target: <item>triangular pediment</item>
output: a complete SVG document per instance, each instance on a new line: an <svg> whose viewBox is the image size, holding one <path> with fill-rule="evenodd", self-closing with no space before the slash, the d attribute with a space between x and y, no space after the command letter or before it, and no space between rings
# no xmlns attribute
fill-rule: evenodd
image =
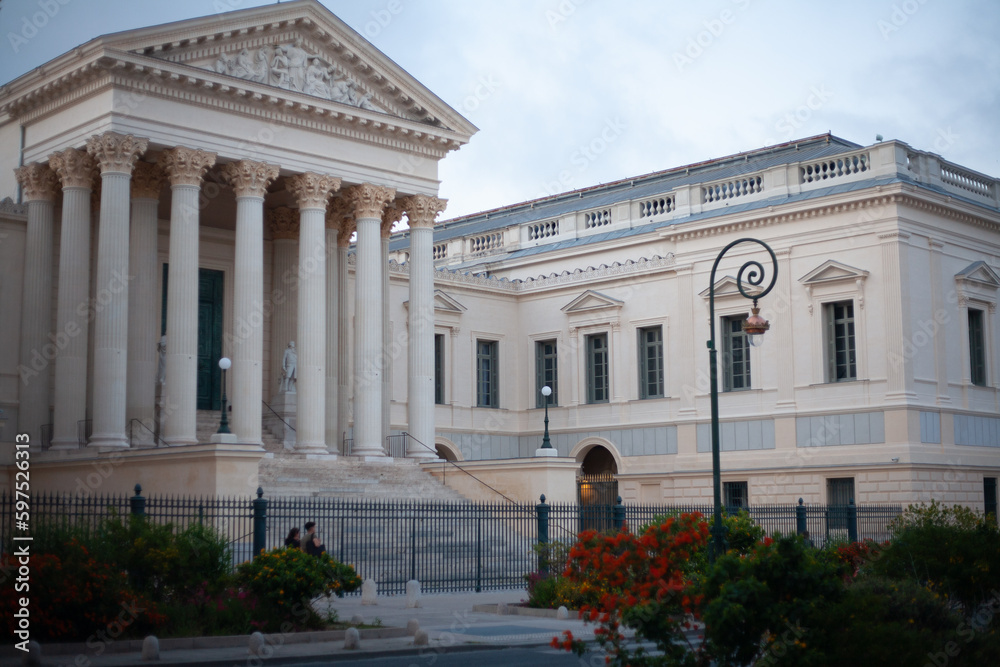
<svg viewBox="0 0 1000 667"><path fill-rule="evenodd" d="M107 35L98 39L107 50L125 52L221 75L233 81L232 88L250 86L261 94L298 100L299 95L349 107L432 125L470 135L477 130L474 126L316 0L294 0L286 2Z"/></svg>
<svg viewBox="0 0 1000 667"><path fill-rule="evenodd" d="M434 307L436 311L444 311L459 314L466 311L468 309L452 297L439 289L434 290Z"/></svg>
<svg viewBox="0 0 1000 667"><path fill-rule="evenodd" d="M974 283L981 287L996 290L1000 285L1000 279L997 274L989 265L982 261L977 261L967 267L955 275L956 280Z"/></svg>
<svg viewBox="0 0 1000 667"><path fill-rule="evenodd" d="M798 280L805 285L810 285L842 281L853 281L866 279L869 274L869 272L832 260L828 260L823 263Z"/></svg>
<svg viewBox="0 0 1000 667"><path fill-rule="evenodd" d="M566 314L611 308L620 309L625 302L592 290L587 290L561 309Z"/></svg>
<svg viewBox="0 0 1000 667"><path fill-rule="evenodd" d="M740 294L737 281L735 277L727 275L715 282L714 289L714 293L716 298ZM707 288L698 294L702 297L706 299L710 298L711 289ZM755 290L754 286L748 284L745 288L750 295Z"/></svg>

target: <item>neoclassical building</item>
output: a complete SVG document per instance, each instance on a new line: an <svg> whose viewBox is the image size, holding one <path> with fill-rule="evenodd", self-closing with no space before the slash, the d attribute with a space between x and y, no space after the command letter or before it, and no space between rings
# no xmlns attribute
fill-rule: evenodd
<svg viewBox="0 0 1000 667"><path fill-rule="evenodd" d="M347 482L330 480L337 468L359 477L357 461L431 473L469 497L590 501L594 480L610 476L628 503L709 503L712 495L708 350L710 273L721 249L744 236L763 240L776 252L777 283L759 305L771 326L760 347L751 346L741 327L751 305L737 290L738 271L750 259L773 273L769 257L757 244L739 244L722 258L714 285L723 482L726 504L896 502L936 499L994 510L1000 465L1000 277L1000 182L897 140L864 146L826 134L435 223L445 204L437 196L437 162L477 130L313 0L296 1L98 38L0 88L0 212L0 441L31 435L33 487L81 492L127 491L138 481L150 492L251 493L260 482L270 493L338 494ZM219 433L222 356L232 359L226 378L231 434ZM542 448L546 399L552 450ZM473 476L452 473L437 457L455 461Z"/></svg>
<svg viewBox="0 0 1000 667"><path fill-rule="evenodd" d="M297 1L99 37L0 87L0 199L0 301L4 310L0 358L0 401L4 442L27 433L36 452L33 478L50 486L70 486L104 458L126 467L161 491L244 492L262 454L264 411L295 426L294 450L298 455L336 456L350 429L354 457L383 457L389 409L383 352L388 284L388 235L394 223L407 222L412 241L407 352L410 396L405 421L414 441L433 443L433 291L432 226L446 203L438 197L437 161L466 143L476 128L314 0ZM199 434L199 411L219 410L222 356L230 359L231 434ZM433 449L419 448L408 454L434 457Z"/></svg>

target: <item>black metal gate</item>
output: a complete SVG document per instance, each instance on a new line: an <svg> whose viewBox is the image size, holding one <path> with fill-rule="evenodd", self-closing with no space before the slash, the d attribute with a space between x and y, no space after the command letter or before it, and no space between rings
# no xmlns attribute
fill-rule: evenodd
<svg viewBox="0 0 1000 667"><path fill-rule="evenodd" d="M580 474L577 478L577 497L580 515L579 531L591 529L602 532L614 530L613 509L619 495L618 490L618 482L613 472L592 474Z"/></svg>

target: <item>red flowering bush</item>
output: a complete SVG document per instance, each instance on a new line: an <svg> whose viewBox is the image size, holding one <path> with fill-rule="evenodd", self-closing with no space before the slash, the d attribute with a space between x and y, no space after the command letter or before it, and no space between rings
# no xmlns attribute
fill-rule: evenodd
<svg viewBox="0 0 1000 667"><path fill-rule="evenodd" d="M634 628L637 635L654 642L667 659L684 660L693 655L694 649L687 644L684 628L689 625L685 618L699 606L700 598L687 591L689 582L684 572L686 562L709 541L709 527L699 513L666 518L662 523L649 524L639 536L625 528L615 536L586 530L571 550L564 577L580 584L603 588L597 604L584 606L585 619L599 623L594 632L597 641L609 654L609 660L618 665L635 664L643 655L641 647L634 653L625 648L623 626ZM554 639L553 646L583 653L585 644L566 632L564 640Z"/></svg>
<svg viewBox="0 0 1000 667"><path fill-rule="evenodd" d="M863 566L879 558L883 550L887 547L889 543L880 544L872 540L868 539L863 541L844 544L836 546L833 554L837 561L843 564L847 571L845 578L857 577Z"/></svg>
<svg viewBox="0 0 1000 667"><path fill-rule="evenodd" d="M75 537L61 545L60 554L42 553L32 555L27 592L16 592L13 586L4 586L0 592L0 610L8 621L9 635L13 637L14 613L19 597L29 597L33 635L42 640L85 641L109 641L122 636L141 636L166 620L153 602L129 589L125 572L92 556L90 551ZM3 568L17 569L16 559L4 556Z"/></svg>

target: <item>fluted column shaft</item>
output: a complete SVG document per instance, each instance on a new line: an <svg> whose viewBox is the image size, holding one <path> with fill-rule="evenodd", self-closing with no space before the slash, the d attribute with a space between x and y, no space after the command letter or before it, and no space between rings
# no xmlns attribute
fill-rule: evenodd
<svg viewBox="0 0 1000 667"><path fill-rule="evenodd" d="M215 154L179 147L162 152L159 160L171 183L171 212L169 242L169 265L167 297L167 313L164 397L164 441L169 445L188 445L197 443L197 397L199 266L199 198L201 178L215 160Z"/></svg>
<svg viewBox="0 0 1000 667"><path fill-rule="evenodd" d="M63 196L57 300L56 342L60 349L55 368L53 427L52 449L75 449L79 447L79 424L86 419L88 322L87 307L90 294L90 199L95 168L94 160L84 151L71 148L50 156L49 165L58 174L63 186Z"/></svg>
<svg viewBox="0 0 1000 667"><path fill-rule="evenodd" d="M28 206L28 215L24 255L24 274L20 337L19 396L18 431L29 434L31 444L41 447L41 425L49 423L50 385L50 364L58 353L57 341L50 341L46 338L51 332L51 302L53 266L53 203L59 183L57 176L47 165L33 163L15 170Z"/></svg>
<svg viewBox="0 0 1000 667"><path fill-rule="evenodd" d="M340 186L338 178L305 172L287 180L288 187L296 198L300 209L299 228L299 271L297 401L296 453L307 454L326 454L326 370L326 236L325 231L326 203L332 191Z"/></svg>
<svg viewBox="0 0 1000 667"><path fill-rule="evenodd" d="M338 288L339 272L338 237L340 227L331 227L328 220L326 231L326 313L325 404L325 442L332 453L338 453L341 438L338 434L339 392L339 383L338 374L340 301Z"/></svg>
<svg viewBox="0 0 1000 667"><path fill-rule="evenodd" d="M233 378L232 402L233 408L232 429L239 443L262 445L263 318L264 309L263 292L263 203L267 186L278 174L278 167L264 163L242 160L223 166L223 175L235 190L237 203L234 280L234 329L231 339L232 368Z"/></svg>
<svg viewBox="0 0 1000 667"><path fill-rule="evenodd" d="M138 162L131 184L130 266L132 278L129 289L129 323L126 415L128 420L139 420L143 426L134 428L131 433L133 446L149 446L154 444L156 397L156 380L158 369L158 357L157 346L159 339L157 311L160 303L157 292L158 248L158 213L159 195L163 182L163 174L157 165L145 162Z"/></svg>
<svg viewBox="0 0 1000 667"><path fill-rule="evenodd" d="M382 262L380 235L381 215L385 205L394 195L394 190L369 184L364 184L350 189L348 194L353 203L357 229L356 259L355 336L354 448L353 453L359 456L384 456L382 433L382 372L379 364L382 351L383 315L382 298L382 273L385 269Z"/></svg>
<svg viewBox="0 0 1000 667"><path fill-rule="evenodd" d="M435 217L445 208L446 200L419 195L403 199L403 205L407 212L410 225L409 340L408 361L408 428L411 435L407 445L407 456L415 458L434 458L435 435L434 416L434 316L433 226Z"/></svg>
<svg viewBox="0 0 1000 667"><path fill-rule="evenodd" d="M388 260L389 256L389 237L383 232L381 237L380 250L382 273L381 297L382 311L382 329L381 333L382 349L379 364L381 368L382 393L381 410L381 441L386 443L391 430L391 399L392 389L391 384L393 363L392 348L392 331L390 315L390 281Z"/></svg>
<svg viewBox="0 0 1000 667"><path fill-rule="evenodd" d="M87 145L88 152L101 164L102 176L96 283L96 314L94 336L94 366L93 431L88 447L123 448L128 447L126 432L129 252L130 181L135 162L148 146L148 140L109 132L92 138Z"/></svg>

